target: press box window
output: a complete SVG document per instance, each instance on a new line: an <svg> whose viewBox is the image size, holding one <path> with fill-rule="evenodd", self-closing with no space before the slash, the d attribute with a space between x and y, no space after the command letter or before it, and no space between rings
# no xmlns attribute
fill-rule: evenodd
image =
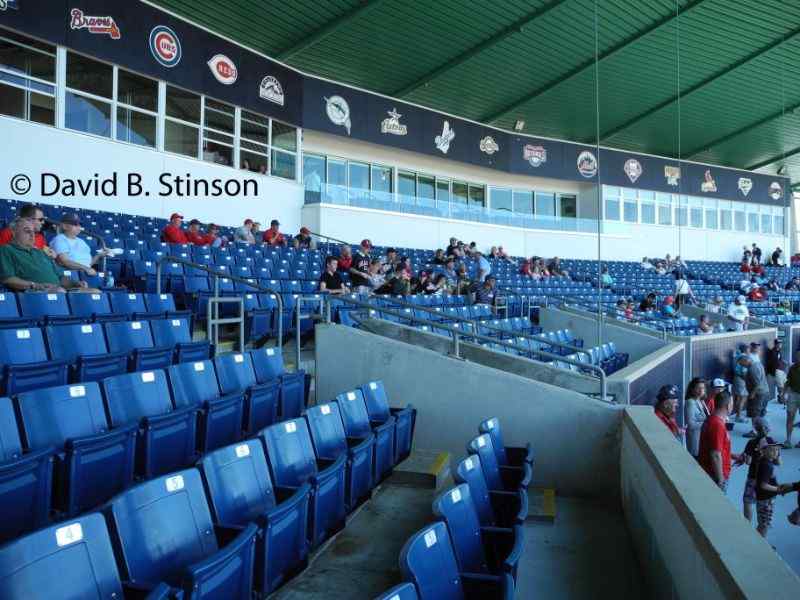
<svg viewBox="0 0 800 600"><path fill-rule="evenodd" d="M1 32L0 37L0 114L55 126L55 47L9 32Z"/></svg>
<svg viewBox="0 0 800 600"><path fill-rule="evenodd" d="M166 99L165 139L164 143L166 151L191 157L198 158L200 120L202 99L199 95L171 86L167 86Z"/></svg>
<svg viewBox="0 0 800 600"><path fill-rule="evenodd" d="M116 127L116 140L154 148L156 144L156 130L158 103L158 85L156 81L131 73L123 69L118 69L117 80L117 104Z"/></svg>
<svg viewBox="0 0 800 600"><path fill-rule="evenodd" d="M240 122L240 169L267 175L269 171L269 119L256 113L242 110Z"/></svg>
<svg viewBox="0 0 800 600"><path fill-rule="evenodd" d="M271 158L272 162L271 169L271 175L288 179L295 179L296 173L297 153L297 128L272 120L271 142L272 150Z"/></svg>
<svg viewBox="0 0 800 600"><path fill-rule="evenodd" d="M206 97L204 111L203 154L203 160L214 163L229 166L233 166L233 156L235 125L235 107L210 99Z"/></svg>

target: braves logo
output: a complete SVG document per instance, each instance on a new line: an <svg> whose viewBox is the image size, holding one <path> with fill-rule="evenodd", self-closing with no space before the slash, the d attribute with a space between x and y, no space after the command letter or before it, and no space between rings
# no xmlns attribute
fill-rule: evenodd
<svg viewBox="0 0 800 600"><path fill-rule="evenodd" d="M222 54L217 54L208 61L208 65L215 78L221 83L225 85L232 85L238 80L238 69L230 58Z"/></svg>
<svg viewBox="0 0 800 600"><path fill-rule="evenodd" d="M121 33L113 17L109 16L86 16L81 9L73 8L70 13L70 28L73 30L87 29L91 34L98 34L109 35L112 39L117 40L121 38Z"/></svg>
<svg viewBox="0 0 800 600"><path fill-rule="evenodd" d="M179 64L182 56L182 48L178 37L173 30L165 26L160 25L153 28L149 37L149 45L152 55L158 63L167 68L172 68Z"/></svg>

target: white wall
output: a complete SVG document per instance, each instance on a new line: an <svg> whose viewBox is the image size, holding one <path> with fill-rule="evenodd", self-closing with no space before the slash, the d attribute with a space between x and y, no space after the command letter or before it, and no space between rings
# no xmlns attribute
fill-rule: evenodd
<svg viewBox="0 0 800 600"><path fill-rule="evenodd" d="M3 158L0 162L0 198L5 198L168 218L173 211L182 212L186 217L226 225L237 225L249 217L267 224L274 217L281 221L283 230L292 233L299 229L303 194L302 186L296 182L244 172L239 170L74 132L0 116L0 142L3 147ZM164 172L184 176L188 173L192 179L253 180L257 182L258 194L244 197L157 196L162 189L158 179ZM47 197L41 195L40 181L42 172L53 172L61 178L90 178L97 174L102 178L110 177L116 171L118 175L118 195L114 197L77 196L73 197L58 195ZM143 186L151 192L150 197L128 195L127 180L129 173L140 173L143 178ZM19 173L28 175L34 185L27 195L18 195L10 189L10 178Z"/></svg>

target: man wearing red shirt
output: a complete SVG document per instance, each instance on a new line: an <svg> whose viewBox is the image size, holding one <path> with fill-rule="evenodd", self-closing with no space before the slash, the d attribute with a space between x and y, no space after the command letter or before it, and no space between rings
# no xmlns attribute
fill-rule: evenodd
<svg viewBox="0 0 800 600"><path fill-rule="evenodd" d="M725 492L730 474L732 460L741 461L740 455L731 453L731 442L726 426L726 419L732 409L732 397L727 391L723 391L716 395L714 412L707 418L701 430L698 459L702 468L707 472L718 486Z"/></svg>
<svg viewBox="0 0 800 600"><path fill-rule="evenodd" d="M169 224L162 231L162 241L173 244L188 244L189 242L185 232L180 228L183 220L183 215L176 213L172 213Z"/></svg>
<svg viewBox="0 0 800 600"><path fill-rule="evenodd" d="M683 432L678 425L675 417L678 398L677 388L673 385L664 385L658 392L655 408L655 416L664 423L676 439L680 439Z"/></svg>
<svg viewBox="0 0 800 600"><path fill-rule="evenodd" d="M279 230L280 224L278 220L273 219L270 224L270 228L263 233L262 240L267 244L274 246L282 246L286 244L286 241L283 235Z"/></svg>
<svg viewBox="0 0 800 600"><path fill-rule="evenodd" d="M52 258L56 258L47 245L44 235L40 232L45 221L44 215L42 210L33 204L26 204L17 212L17 218L27 219L31 221L34 226L35 236L34 247L38 249L42 250ZM13 230L9 227L5 227L0 232L0 246L11 243L13 236Z"/></svg>
<svg viewBox="0 0 800 600"><path fill-rule="evenodd" d="M196 219L192 219L189 224L189 228L185 235L189 243L200 246L209 245L214 241L210 239L208 235L204 234L200 231L200 221Z"/></svg>

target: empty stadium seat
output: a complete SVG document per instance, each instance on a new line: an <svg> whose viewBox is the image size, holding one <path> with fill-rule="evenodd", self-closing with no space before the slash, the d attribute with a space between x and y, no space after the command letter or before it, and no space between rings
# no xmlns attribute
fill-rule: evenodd
<svg viewBox="0 0 800 600"><path fill-rule="evenodd" d="M382 423L371 422L367 410L363 394L360 388L338 395L336 400L339 406L346 435L350 438L365 439L374 434L375 438L374 463L373 480L377 483L390 475L395 464L394 440L395 434L395 418L390 416L388 420Z"/></svg>
<svg viewBox="0 0 800 600"><path fill-rule="evenodd" d="M212 348L209 341L192 341L188 320L181 318L174 318L170 319L157 319L149 320L155 347L174 348L174 363L200 361L212 358Z"/></svg>
<svg viewBox="0 0 800 600"><path fill-rule="evenodd" d="M175 408L171 400L165 372L159 370L130 373L107 378L102 381L102 387L108 413L113 427L135 423L139 424L136 465L137 471L146 479L186 467L194 463L197 458L197 427L199 407L194 406Z"/></svg>
<svg viewBox="0 0 800 600"><path fill-rule="evenodd" d="M530 464L524 462L522 466L502 466L498 463L491 438L488 434L481 434L467 444L467 453L472 454L477 454L480 458L482 468L489 490L500 490L513 491L517 489L526 490L532 478L532 469Z"/></svg>
<svg viewBox="0 0 800 600"><path fill-rule="evenodd" d="M113 320L123 320L127 317L123 314L113 314L107 293L72 293L67 295L68 302L71 314L85 321L101 322Z"/></svg>
<svg viewBox="0 0 800 600"><path fill-rule="evenodd" d="M347 459L346 472L346 501L349 512L353 510L362 502L370 497L373 484L373 467L375 439L373 435L360 439L346 438L338 405L334 403L311 406L306 412L306 418L317 458L332 461L344 455Z"/></svg>
<svg viewBox="0 0 800 600"><path fill-rule="evenodd" d="M457 483L464 483L469 486L472 499L482 526L496 526L511 527L516 524L524 523L528 513L528 496L526 491L520 490L509 491L497 490L490 490L484 476L480 459L476 454L462 460L457 466L453 477Z"/></svg>
<svg viewBox="0 0 800 600"><path fill-rule="evenodd" d="M496 576L461 572L458 567L446 525L442 522L437 522L414 534L402 548L400 556L400 566L405 578L414 583L419 593L419 600L512 600L514 596L514 584L511 575Z"/></svg>
<svg viewBox="0 0 800 600"><path fill-rule="evenodd" d="M104 326L110 352L121 352L128 353L130 357L129 366L130 371L141 371L165 368L172 364L172 358L173 348L156 347L151 332L149 321L126 321L122 322L108 322Z"/></svg>
<svg viewBox="0 0 800 600"><path fill-rule="evenodd" d="M98 384L91 382L83 384L62 386L26 392L19 395L17 401L26 447L33 451L56 447L57 488L55 496L58 509L70 515L97 506L128 486L133 479L136 436L136 425L118 427L110 431Z"/></svg>
<svg viewBox="0 0 800 600"><path fill-rule="evenodd" d="M184 599L223 598L234 600L250 600L253 586L253 571L257 525L250 523L242 529L231 529L213 525L200 474L197 469L187 469L142 483L115 497L104 510L111 525L112 540L118 555L122 579L146 590L153 589L162 581L182 591Z"/></svg>
<svg viewBox="0 0 800 600"><path fill-rule="evenodd" d="M75 317L71 315L65 293L31 292L27 292L18 295L18 299L22 316L35 319L42 324L62 322L69 322L74 323L82 321L79 317Z"/></svg>
<svg viewBox="0 0 800 600"><path fill-rule="evenodd" d="M67 364L64 360L49 360L40 328L24 328L22 329L0 329L0 371L2 379L2 394L11 395L37 388L67 384L68 373Z"/></svg>
<svg viewBox="0 0 800 600"><path fill-rule="evenodd" d="M62 324L46 326L45 332L51 357L68 363L70 367L70 381L79 382L98 381L109 376L126 373L128 365L128 354L124 352L111 353L108 350L101 324L83 324Z"/></svg>
<svg viewBox="0 0 800 600"><path fill-rule="evenodd" d="M283 419L298 418L305 408L306 398L305 388L306 384L306 375L304 371L286 372L281 348L262 348L250 351L252 362L257 382L264 383L276 379L280 380L280 400L278 413Z"/></svg>
<svg viewBox="0 0 800 600"><path fill-rule="evenodd" d="M390 422L391 418L395 418L394 463L397 464L408 457L411 452L416 416L416 409L410 404L403 408L390 408L383 382L378 380L369 382L360 387L364 398L368 414L371 422L382 424Z"/></svg>
<svg viewBox="0 0 800 600"><path fill-rule="evenodd" d="M278 418L278 408L280 393L280 380L273 380L260 384L257 381L250 353L228 353L215 357L214 362L220 387L223 394L245 392L245 407L243 428L246 433L253 433L276 422Z"/></svg>
<svg viewBox="0 0 800 600"><path fill-rule="evenodd" d="M258 525L260 533L256 543L255 570L256 589L263 594L269 594L294 574L305 568L308 561L309 546L307 529L311 488L307 482L292 490L273 486L262 444L257 440L250 440L219 449L206 455L199 464L207 487L214 521L231 528L242 528L252 521Z"/></svg>
<svg viewBox="0 0 800 600"><path fill-rule="evenodd" d="M390 589L379 596L374 600L418 600L419 598L415 586L411 583L404 583Z"/></svg>
<svg viewBox="0 0 800 600"><path fill-rule="evenodd" d="M0 328L24 328L36 326L36 319L23 317L20 314L17 299L15 294L11 292L0 292Z"/></svg>
<svg viewBox="0 0 800 600"><path fill-rule="evenodd" d="M310 510L310 526L309 537L312 547L317 547L329 537L344 527L346 512L345 494L346 456L341 456L334 461L316 459L306 421L302 417L273 425L265 429L259 434L267 450L267 457L275 485L290 489L298 489L305 483L310 484L312 491Z"/></svg>
<svg viewBox="0 0 800 600"><path fill-rule="evenodd" d="M488 434L492 440L493 449L499 465L504 466L508 465L520 467L525 463L533 465L533 453L529 442L525 447L506 447L504 444L501 427L498 419L494 417L483 421L479 425L479 432L483 434Z"/></svg>

